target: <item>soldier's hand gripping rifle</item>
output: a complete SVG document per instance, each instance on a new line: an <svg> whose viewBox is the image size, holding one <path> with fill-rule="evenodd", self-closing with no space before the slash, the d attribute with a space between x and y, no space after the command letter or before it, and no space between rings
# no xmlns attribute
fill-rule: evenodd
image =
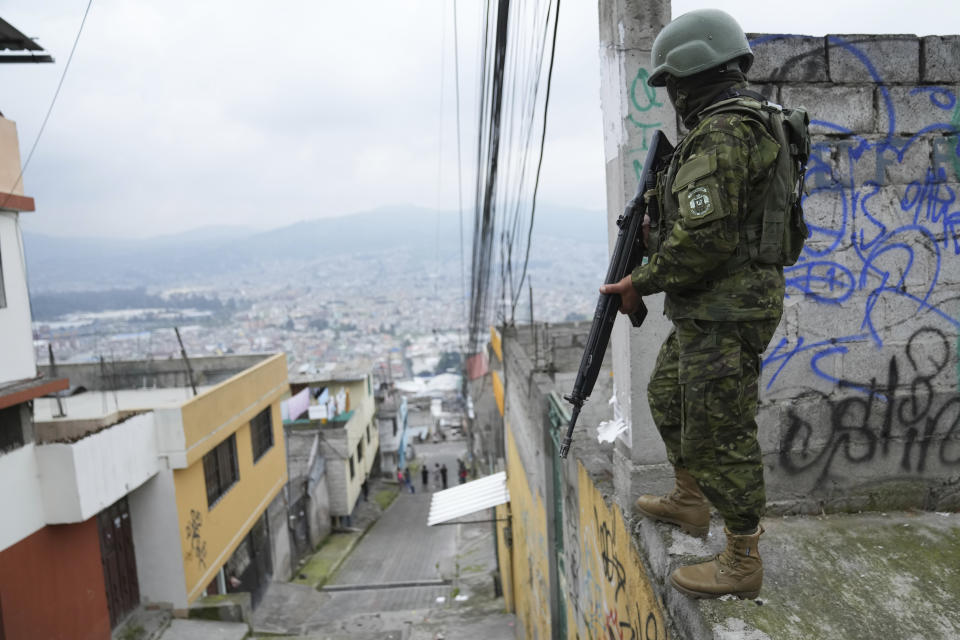
<svg viewBox="0 0 960 640"><path fill-rule="evenodd" d="M652 137L636 194L617 221L619 231L604 283L611 284L618 282L631 272L641 262L645 249L642 228L644 216L648 215L654 225L659 219L659 208L654 198L648 206L643 194L656 187L656 175L669 161L674 149L662 132L657 129ZM582 405L590 396L597 378L621 302L619 295L600 293L593 320L572 393L563 397L573 406L568 429L560 447L560 456L566 459L572 440L572 436ZM647 315L647 310L641 299L639 309L629 316L634 327L639 327Z"/></svg>

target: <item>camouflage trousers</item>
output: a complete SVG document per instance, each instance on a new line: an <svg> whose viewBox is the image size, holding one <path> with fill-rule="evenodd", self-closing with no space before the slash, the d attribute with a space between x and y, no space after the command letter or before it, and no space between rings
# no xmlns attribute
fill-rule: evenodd
<svg viewBox="0 0 960 640"><path fill-rule="evenodd" d="M732 322L683 319L674 321L674 328L661 347L648 388L648 399L654 421L666 447L669 461L676 467L688 469L705 495L722 516L728 529L734 532L754 531L765 508L765 489L760 448L757 439L756 415L761 357L778 325L779 318Z"/></svg>

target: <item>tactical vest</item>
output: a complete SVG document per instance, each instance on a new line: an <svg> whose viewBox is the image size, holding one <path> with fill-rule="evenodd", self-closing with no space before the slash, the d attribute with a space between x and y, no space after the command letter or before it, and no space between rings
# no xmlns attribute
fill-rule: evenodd
<svg viewBox="0 0 960 640"><path fill-rule="evenodd" d="M806 164L810 153L809 120L805 109L784 109L779 105L767 101L762 95L741 89L734 92L734 96L717 102L703 110L699 123L685 139L693 139L710 115L733 112L759 123L770 134L780 147L777 157L763 183L763 188L754 190L746 204L747 217L741 221L739 243L733 255L717 272L729 275L751 262L764 265L789 266L795 264L799 257L809 232L803 218L801 203ZM678 212L676 204L669 191L679 168L679 162L683 155L683 143L680 144L668 169L658 177L658 193L664 196L661 200L663 217L670 225L677 220ZM670 228L660 227L655 242L658 246Z"/></svg>

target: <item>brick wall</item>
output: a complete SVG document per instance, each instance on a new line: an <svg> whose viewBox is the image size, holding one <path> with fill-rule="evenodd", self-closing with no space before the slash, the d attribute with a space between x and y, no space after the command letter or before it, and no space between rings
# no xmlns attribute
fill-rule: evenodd
<svg viewBox="0 0 960 640"><path fill-rule="evenodd" d="M957 357L960 316L960 124L960 36L842 35L824 37L751 35L757 62L749 74L751 81L783 106L803 106L809 111L815 146L806 177L804 210L812 235L799 264L785 270L788 291L784 319L765 356L760 431L767 466L768 498L783 509L924 507L944 508L960 506L960 404Z"/></svg>

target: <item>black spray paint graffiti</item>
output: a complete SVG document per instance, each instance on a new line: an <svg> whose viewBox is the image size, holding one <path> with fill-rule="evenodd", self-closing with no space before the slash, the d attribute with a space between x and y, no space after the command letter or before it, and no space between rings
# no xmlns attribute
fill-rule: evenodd
<svg viewBox="0 0 960 640"><path fill-rule="evenodd" d="M617 555L616 532L606 521L601 521L595 506L594 511L596 529L599 542L599 550L604 576L608 583L615 586L614 606L609 609L606 615L605 626L608 640L656 640L660 637L657 619L653 612L649 612L644 620L639 605L626 598L621 599L621 593L625 592L626 584L626 568ZM621 621L619 613L622 604L627 614L626 619Z"/></svg>
<svg viewBox="0 0 960 640"><path fill-rule="evenodd" d="M195 558L201 568L206 568L206 557L207 553L206 546L206 541L201 538L202 518L201 513L196 510L191 510L191 514L190 521L185 528L190 550L186 559Z"/></svg>
<svg viewBox="0 0 960 640"><path fill-rule="evenodd" d="M932 455L943 466L960 466L960 396L953 394L936 394L934 380L949 368L951 348L947 335L936 328L923 328L913 334L903 353L907 370L896 355L889 359L886 382L881 386L875 378L855 386L869 390L866 396L858 396L832 401L824 394L820 394L829 410L830 432L822 448L813 443L815 429L806 416L791 408L788 412L787 426L781 447L780 465L788 474L817 471L817 485L822 484L830 475L837 460L850 464L867 463L890 455L894 446L901 448L899 469L902 474L923 473ZM938 351L930 347L938 341L942 346Z"/></svg>

